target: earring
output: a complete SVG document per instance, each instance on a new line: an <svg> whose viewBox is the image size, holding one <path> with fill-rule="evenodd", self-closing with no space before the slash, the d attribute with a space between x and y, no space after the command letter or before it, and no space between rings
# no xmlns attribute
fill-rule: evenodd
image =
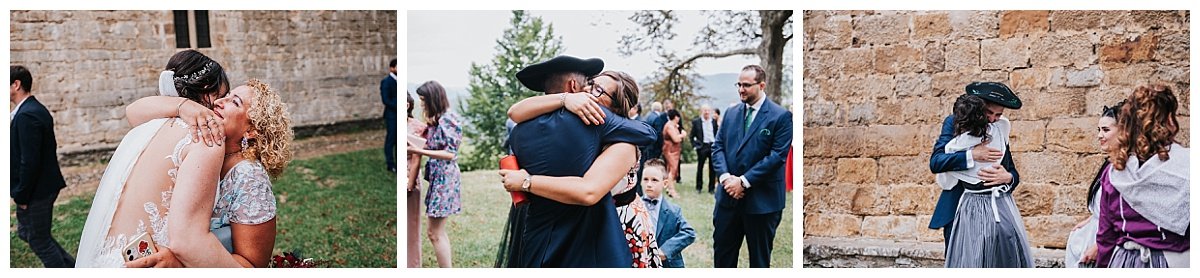
<svg viewBox="0 0 1200 278"><path fill-rule="evenodd" d="M248 147L248 139L244 136L241 141L240 144L242 151L245 151Z"/></svg>

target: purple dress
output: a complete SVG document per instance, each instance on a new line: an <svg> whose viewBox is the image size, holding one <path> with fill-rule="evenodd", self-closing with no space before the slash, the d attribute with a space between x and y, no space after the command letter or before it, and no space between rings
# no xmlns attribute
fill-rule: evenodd
<svg viewBox="0 0 1200 278"><path fill-rule="evenodd" d="M1097 237L1097 267L1102 268L1109 267L1117 248L1129 241L1135 242L1151 250L1154 261L1161 261L1161 251L1180 252L1187 251L1189 247L1189 236L1177 234L1160 228L1137 212L1122 198L1121 194L1110 181L1108 176L1111 171L1105 171L1101 179L1101 190L1099 219Z"/></svg>
<svg viewBox="0 0 1200 278"><path fill-rule="evenodd" d="M429 217L440 218L460 213L461 209L460 185L461 175L456 159L445 160L429 158L425 166L425 179L430 183L425 200L426 212ZM448 111L440 117L436 126L429 126L426 132L426 150L444 150L456 154L460 145L462 136L461 122L456 114Z"/></svg>

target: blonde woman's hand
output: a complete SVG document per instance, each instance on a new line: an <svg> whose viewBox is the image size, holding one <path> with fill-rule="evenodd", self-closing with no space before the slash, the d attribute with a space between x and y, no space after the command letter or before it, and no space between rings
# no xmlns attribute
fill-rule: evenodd
<svg viewBox="0 0 1200 278"><path fill-rule="evenodd" d="M189 100L185 100L178 108L179 117L193 128L193 142L198 142L203 141L206 146L222 146L225 139L223 124L213 111L196 102Z"/></svg>

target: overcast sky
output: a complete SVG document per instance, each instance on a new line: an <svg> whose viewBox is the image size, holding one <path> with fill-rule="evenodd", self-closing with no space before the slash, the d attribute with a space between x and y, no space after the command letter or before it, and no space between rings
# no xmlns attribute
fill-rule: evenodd
<svg viewBox="0 0 1200 278"><path fill-rule="evenodd" d="M488 64L495 53L496 41L509 26L511 11L409 11L407 18L408 58L407 81L413 84L435 79L447 87L465 87L468 82L468 71L471 63ZM657 68L654 53L642 53L629 57L622 57L616 52L621 34L631 33L636 25L627 19L633 11L531 11L530 13L553 25L555 34L563 39L564 54L582 57L599 57L605 60L606 69L625 71L641 81ZM679 22L675 25L676 39L668 43L669 48L678 50L682 53L692 53L693 40L698 32L708 21L707 17L698 11L680 11ZM696 68L700 74L737 73L743 65L758 64L758 58L753 56L701 59Z"/></svg>

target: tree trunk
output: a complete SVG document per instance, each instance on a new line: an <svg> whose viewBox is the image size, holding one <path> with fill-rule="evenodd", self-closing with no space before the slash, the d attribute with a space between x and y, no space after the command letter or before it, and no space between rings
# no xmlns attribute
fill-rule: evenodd
<svg viewBox="0 0 1200 278"><path fill-rule="evenodd" d="M782 98L783 78L783 61L784 49L787 42L791 37L785 37L783 33L785 25L792 15L793 11L789 10L773 11L765 10L759 12L761 17L762 40L758 50L761 64L767 74L766 83L767 96L773 101L781 105Z"/></svg>

